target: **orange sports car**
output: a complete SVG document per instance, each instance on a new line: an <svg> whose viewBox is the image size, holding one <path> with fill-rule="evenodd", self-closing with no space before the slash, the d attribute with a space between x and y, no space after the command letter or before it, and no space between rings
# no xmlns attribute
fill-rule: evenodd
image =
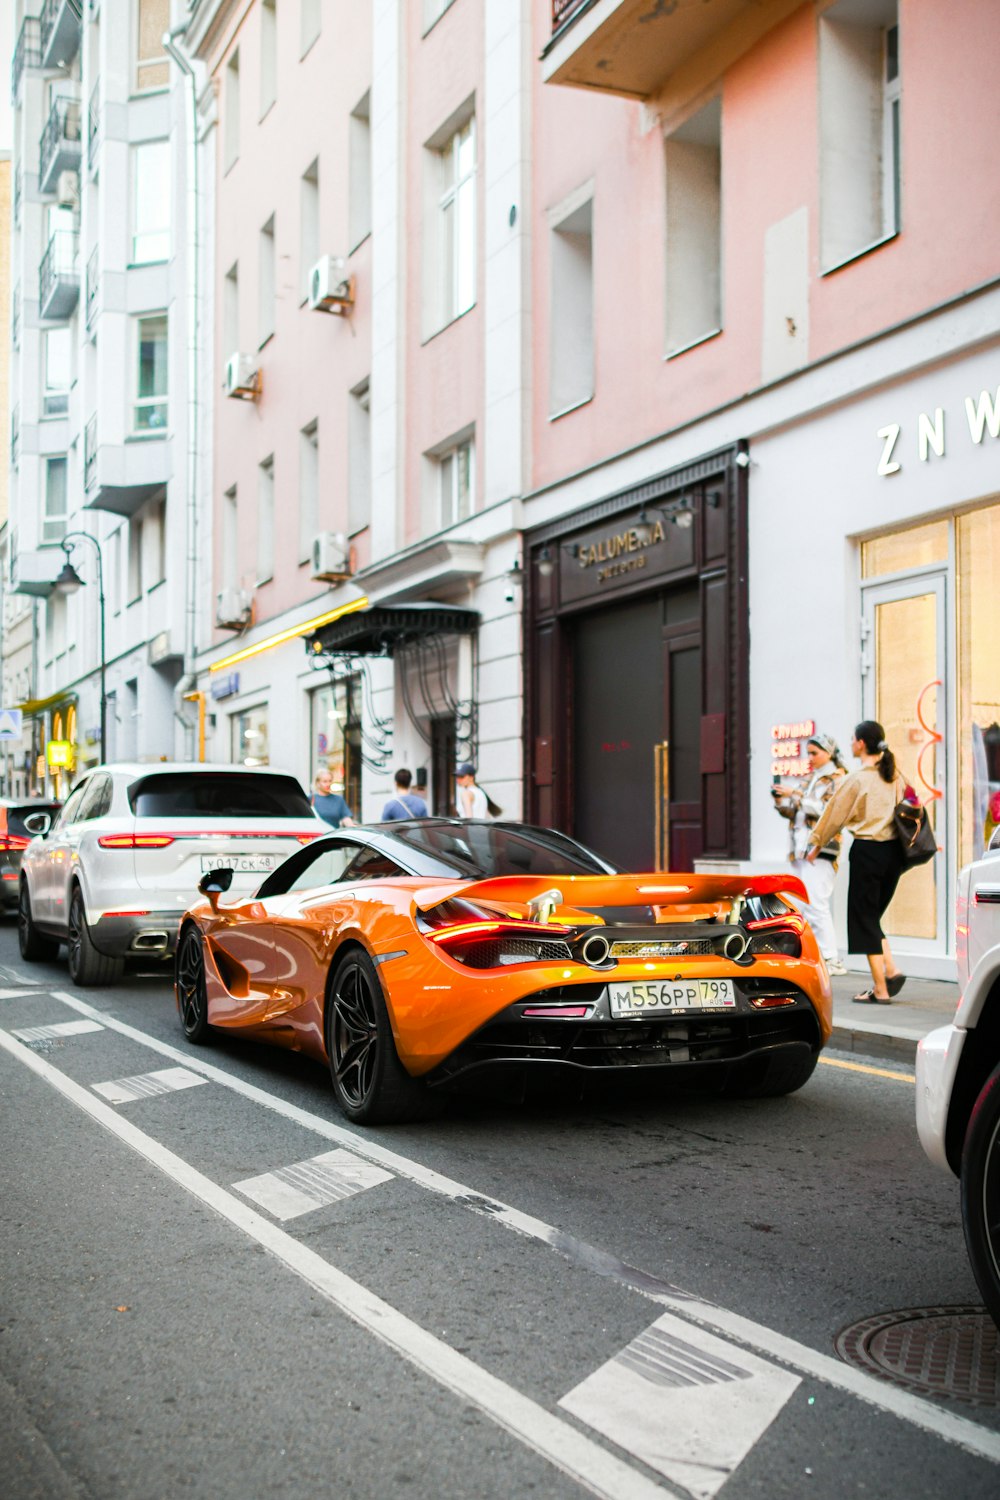
<svg viewBox="0 0 1000 1500"><path fill-rule="evenodd" d="M349 1120L370 1123L401 1121L431 1114L449 1084L480 1069L575 1069L589 1074L648 1068L744 1097L787 1094L807 1082L832 1028L829 978L811 930L787 897L806 895L794 876L711 876L675 873L625 874L558 832L512 823L430 819L331 832L288 857L252 894L225 899L231 872L213 869L201 880L202 900L182 920L176 955L176 998L183 1030L193 1044L208 1041L214 1029L239 1032L307 1053L329 1065L337 1101Z"/></svg>

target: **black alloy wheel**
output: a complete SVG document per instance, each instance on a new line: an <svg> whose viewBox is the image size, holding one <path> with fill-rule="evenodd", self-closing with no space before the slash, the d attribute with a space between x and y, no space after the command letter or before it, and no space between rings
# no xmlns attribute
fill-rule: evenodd
<svg viewBox="0 0 1000 1500"><path fill-rule="evenodd" d="M992 1317L1000 1328L1000 1065L987 1080L974 1105L963 1149L961 1169L961 1204L963 1224L969 1256L977 1283Z"/></svg>
<svg viewBox="0 0 1000 1500"><path fill-rule="evenodd" d="M428 1118L438 1112L438 1102L421 1081L410 1076L399 1061L378 974L369 956L358 948L345 956L335 968L330 982L326 1026L328 1055L334 1091L342 1111L352 1122L369 1124L402 1122Z"/></svg>
<svg viewBox="0 0 1000 1500"><path fill-rule="evenodd" d="M201 935L195 927L189 925L183 933L177 955L175 988L178 1010L185 1036L193 1044L203 1044L211 1040L212 1028L208 1021L207 994L204 953Z"/></svg>
<svg viewBox="0 0 1000 1500"><path fill-rule="evenodd" d="M59 944L57 940L44 936L36 927L32 916L30 897L26 879L22 878L19 893L17 920L19 949L21 957L26 962L53 960L57 957Z"/></svg>
<svg viewBox="0 0 1000 1500"><path fill-rule="evenodd" d="M68 965L71 978L77 986L88 988L113 984L121 975L124 966L122 959L101 953L93 944L87 923L82 893L79 886L74 886L72 891L67 935Z"/></svg>

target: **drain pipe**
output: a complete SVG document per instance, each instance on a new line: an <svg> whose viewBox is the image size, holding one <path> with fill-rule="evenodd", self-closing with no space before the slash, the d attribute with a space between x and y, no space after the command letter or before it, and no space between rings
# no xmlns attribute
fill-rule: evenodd
<svg viewBox="0 0 1000 1500"><path fill-rule="evenodd" d="M188 239L188 387L189 391L186 517L184 668L182 676L174 690L174 715L184 728L186 759L194 760L194 725L185 701L197 687L195 664L197 645L197 592L198 448L200 428L199 361L201 329L200 306L200 284L201 218L198 170L198 118L195 68L177 43L189 26L185 22L166 33L162 39L163 48L186 77L191 116L186 149L186 178L188 189L187 235Z"/></svg>

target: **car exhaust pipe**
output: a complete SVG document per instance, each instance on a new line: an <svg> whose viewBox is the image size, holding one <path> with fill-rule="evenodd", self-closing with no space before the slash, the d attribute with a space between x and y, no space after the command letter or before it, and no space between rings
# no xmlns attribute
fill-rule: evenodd
<svg viewBox="0 0 1000 1500"><path fill-rule="evenodd" d="M610 941L602 934L591 934L583 942L580 949L581 959L590 966L596 968L604 967L607 963L610 955Z"/></svg>
<svg viewBox="0 0 1000 1500"><path fill-rule="evenodd" d="M134 951L151 952L149 951L162 952L166 950L168 942L168 934L164 931L147 931L136 935L133 939L131 946Z"/></svg>
<svg viewBox="0 0 1000 1500"><path fill-rule="evenodd" d="M723 955L732 961L737 962L743 958L748 945L748 938L741 933L732 933L726 937L723 946Z"/></svg>

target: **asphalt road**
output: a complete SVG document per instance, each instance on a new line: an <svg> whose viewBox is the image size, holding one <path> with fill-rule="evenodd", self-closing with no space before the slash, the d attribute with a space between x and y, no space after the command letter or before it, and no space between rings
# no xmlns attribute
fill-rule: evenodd
<svg viewBox="0 0 1000 1500"><path fill-rule="evenodd" d="M0 1158L0 1485L6 1500L139 1497L512 1497L768 1496L995 1497L1000 1490L1000 1410L915 1395L840 1362L832 1340L846 1324L896 1309L979 1303L961 1236L956 1185L925 1162L913 1130L913 1078L906 1066L827 1056L804 1091L785 1100L754 1102L602 1092L584 1100L463 1099L433 1124L372 1131L346 1125L322 1071L299 1057L229 1040L198 1050L184 1044L166 979L140 976L104 992L74 990L63 965L21 965L12 925L0 928L0 1079L4 1148ZM75 1031L18 1038L16 1032L70 1023Z"/></svg>

